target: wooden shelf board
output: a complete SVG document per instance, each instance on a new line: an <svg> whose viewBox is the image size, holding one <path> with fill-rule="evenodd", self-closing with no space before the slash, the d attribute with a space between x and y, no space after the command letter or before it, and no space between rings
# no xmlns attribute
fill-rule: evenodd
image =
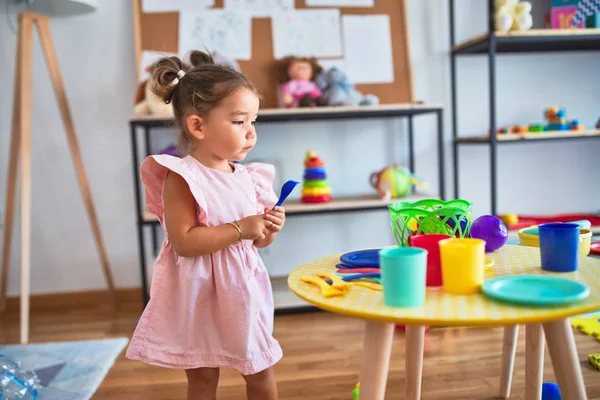
<svg viewBox="0 0 600 400"><path fill-rule="evenodd" d="M442 105L438 104L412 103L400 103L398 104L385 104L370 106L348 106L326 107L296 108L276 108L260 109L259 114L258 121L268 121L303 120L335 118L370 118L382 116L405 115L433 112L444 109ZM129 122L169 124L173 122L173 119L169 117L158 117L154 115L134 115L129 118Z"/></svg>
<svg viewBox="0 0 600 400"><path fill-rule="evenodd" d="M584 29L533 29L526 31L502 32L494 32L497 44L497 52L524 52L579 50L600 49L600 29L594 28L588 28ZM490 37L488 33L484 33L453 46L452 51L458 54L480 54L488 51Z"/></svg>
<svg viewBox="0 0 600 400"><path fill-rule="evenodd" d="M384 209L390 204L400 201L405 201L412 202L426 198L437 198L437 196L411 195L400 199L394 199L388 200L369 195L363 196L343 197L335 198L327 203L308 204L295 200L288 200L284 205L287 215L322 213L356 210ZM154 222L158 221L156 216L144 210L141 219L145 222Z"/></svg>
<svg viewBox="0 0 600 400"><path fill-rule="evenodd" d="M533 141L539 141L557 139L564 139L588 137L596 137L600 136L600 130L594 129L593 130L573 131L549 131L537 133L519 134L503 134L497 135L497 142ZM466 137L459 137L455 139L456 143L489 143L491 140L489 136L468 136Z"/></svg>

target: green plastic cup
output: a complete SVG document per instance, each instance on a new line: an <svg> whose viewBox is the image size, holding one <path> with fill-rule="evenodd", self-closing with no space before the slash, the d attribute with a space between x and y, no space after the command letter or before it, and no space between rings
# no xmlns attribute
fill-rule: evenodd
<svg viewBox="0 0 600 400"><path fill-rule="evenodd" d="M379 255L382 281L384 304L391 307L417 307L425 304L426 289L427 251L423 249L414 247L401 247L399 248L383 249L379 251Z"/></svg>

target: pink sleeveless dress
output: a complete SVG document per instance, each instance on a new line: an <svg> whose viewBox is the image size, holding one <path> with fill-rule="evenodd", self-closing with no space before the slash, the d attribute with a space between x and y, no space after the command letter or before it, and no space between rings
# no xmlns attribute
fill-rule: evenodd
<svg viewBox="0 0 600 400"><path fill-rule="evenodd" d="M271 284L266 268L251 240L244 240L212 254L196 257L181 257L176 254L166 236L154 267L149 302L142 315L126 352L127 358L166 368L189 369L204 367L218 367L235 369L244 375L257 373L275 364L282 358L281 346L272 336L274 307ZM175 172L185 179L197 203L198 225L203 226L216 226L251 215L262 214L265 207L272 208L278 199L272 187L275 172L273 166L260 163L236 164L234 173L226 173L205 167L190 155L182 159L167 155L158 155L146 158L141 168L141 176L144 183L148 210L157 216L164 228L162 190L168 172Z"/></svg>

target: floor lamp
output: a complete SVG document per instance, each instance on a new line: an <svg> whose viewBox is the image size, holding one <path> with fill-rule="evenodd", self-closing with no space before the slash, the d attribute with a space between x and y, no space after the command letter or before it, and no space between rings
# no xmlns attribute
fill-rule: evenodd
<svg viewBox="0 0 600 400"><path fill-rule="evenodd" d="M38 29L38 34L66 132L68 142L81 192L91 227L106 282L112 296L113 306L118 306L114 283L97 218L86 174L84 168L75 129L67 99L49 26L49 16L29 11L25 11L19 14L19 22L15 77L12 129L6 195L5 226L3 242L2 275L2 283L0 287L0 309L5 310L16 190L18 166L21 174L20 199L20 266L21 282L20 305L20 343L29 343L30 258L31 244L31 142L33 46L34 24ZM66 10L70 7L94 7L95 0L73 0L53 1L43 0L45 6L53 5L50 10ZM26 0L31 6L32 0Z"/></svg>

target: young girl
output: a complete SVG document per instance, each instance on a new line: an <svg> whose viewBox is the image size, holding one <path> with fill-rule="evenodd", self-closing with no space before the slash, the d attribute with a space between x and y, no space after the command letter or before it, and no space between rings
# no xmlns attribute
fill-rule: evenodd
<svg viewBox="0 0 600 400"><path fill-rule="evenodd" d="M215 63L210 55L196 51L190 54L190 67L176 57L162 58L151 67L153 91L173 106L175 121L181 127L180 144L188 149L189 155L183 158L166 155L149 156L141 165L141 175L146 188L146 201L149 211L158 216L167 234L155 264L149 302L142 315L127 351L128 358L163 367L185 369L188 382L187 399L215 399L220 368L231 368L240 372L246 381L248 399L266 400L277 399L277 390L272 366L282 358L281 345L272 337L274 308L269 275L256 249L270 245L284 225L286 212L280 207L273 208L278 198L273 189L274 167L252 162L244 166L230 161L242 161L256 144L257 137L254 125L259 107L259 95L253 85L240 73Z"/></svg>

